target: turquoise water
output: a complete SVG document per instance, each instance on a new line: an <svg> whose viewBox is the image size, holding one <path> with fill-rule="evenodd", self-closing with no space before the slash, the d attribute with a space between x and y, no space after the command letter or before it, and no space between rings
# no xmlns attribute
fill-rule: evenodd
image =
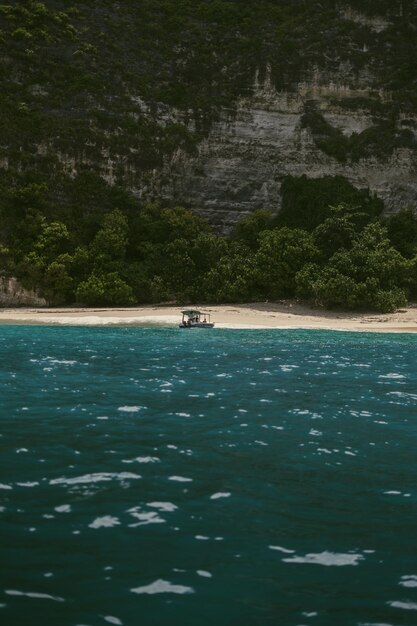
<svg viewBox="0 0 417 626"><path fill-rule="evenodd" d="M277 625L282 626L417 625L417 371L416 358L417 336L301 331L182 331L175 329L34 327L2 326L0 330L0 536L1 540L0 623L4 626L96 626L108 624L139 626L228 626Z"/></svg>

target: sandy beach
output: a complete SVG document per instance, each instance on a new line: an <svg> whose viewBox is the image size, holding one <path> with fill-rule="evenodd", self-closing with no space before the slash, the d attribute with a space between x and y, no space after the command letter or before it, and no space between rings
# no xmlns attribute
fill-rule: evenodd
<svg viewBox="0 0 417 626"><path fill-rule="evenodd" d="M383 332L401 332L412 333L417 332L417 305L412 305L393 314L357 313L334 311L325 311L289 302L279 303L257 303L233 305L205 306L195 305L196 308L209 313L217 328L251 329L272 328L280 329L289 328L320 329ZM173 306L145 306L134 308L10 308L0 309L0 324L73 325L93 326L108 325L152 325L177 326L181 318L181 307Z"/></svg>

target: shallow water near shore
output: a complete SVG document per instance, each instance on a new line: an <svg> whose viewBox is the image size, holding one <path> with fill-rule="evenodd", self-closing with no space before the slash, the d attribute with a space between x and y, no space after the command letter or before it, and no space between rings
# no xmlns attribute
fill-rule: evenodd
<svg viewBox="0 0 417 626"><path fill-rule="evenodd" d="M293 330L197 330L186 332L173 328L105 328L4 326L0 328L0 539L2 556L0 574L0 623L6 626L193 625L368 626L417 624L417 490L416 483L417 393L416 336Z"/></svg>

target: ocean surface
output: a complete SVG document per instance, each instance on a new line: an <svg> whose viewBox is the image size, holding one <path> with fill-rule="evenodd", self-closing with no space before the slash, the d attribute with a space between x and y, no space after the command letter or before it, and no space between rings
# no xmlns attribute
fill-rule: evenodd
<svg viewBox="0 0 417 626"><path fill-rule="evenodd" d="M173 328L104 328L0 326L0 625L5 626L253 626L413 626L417 625L417 336L292 330L181 330Z"/></svg>

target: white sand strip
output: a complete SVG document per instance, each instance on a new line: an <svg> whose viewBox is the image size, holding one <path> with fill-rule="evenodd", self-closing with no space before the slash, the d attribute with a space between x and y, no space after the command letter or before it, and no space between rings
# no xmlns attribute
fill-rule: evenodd
<svg viewBox="0 0 417 626"><path fill-rule="evenodd" d="M417 304L392 314L356 313L314 309L288 301L274 303L253 303L244 305L204 306L195 305L195 307L210 314L216 328L245 329L288 329L292 328L305 329L340 330L383 332L400 332L413 333L417 332ZM157 326L168 326L175 327L181 322L181 307L163 306L146 306L135 308L28 308L0 309L0 324L72 325L89 326L118 325Z"/></svg>

